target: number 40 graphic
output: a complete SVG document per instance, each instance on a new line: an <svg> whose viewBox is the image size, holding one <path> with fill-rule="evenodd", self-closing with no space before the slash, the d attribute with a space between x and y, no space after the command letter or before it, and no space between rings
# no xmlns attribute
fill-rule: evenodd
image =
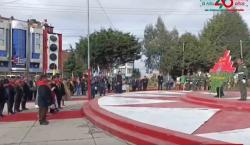
<svg viewBox="0 0 250 145"><path fill-rule="evenodd" d="M228 9L232 7L234 4L234 0L216 0L215 5L215 6L219 6L219 8L222 8L223 6ZM227 2L228 1L230 2Z"/></svg>

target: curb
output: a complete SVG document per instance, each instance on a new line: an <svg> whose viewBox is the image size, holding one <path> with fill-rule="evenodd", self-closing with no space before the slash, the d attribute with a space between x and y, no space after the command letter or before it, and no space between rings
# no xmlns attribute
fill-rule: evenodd
<svg viewBox="0 0 250 145"><path fill-rule="evenodd" d="M180 99L186 102L201 105L207 106L207 107L223 109L228 110L241 111L245 111L250 112L250 103L248 102L243 102L231 100L226 100L214 98L210 98L202 96L202 94L187 94L187 96L185 97L183 97Z"/></svg>
<svg viewBox="0 0 250 145"><path fill-rule="evenodd" d="M101 108L98 104L98 100L95 99L87 103L83 108L83 111L88 119L93 123L103 129L109 132L114 135L119 137L132 143L142 145L199 145L220 144L229 144L224 142L208 139L201 137L182 133L149 125L128 119L112 113L105 110Z"/></svg>

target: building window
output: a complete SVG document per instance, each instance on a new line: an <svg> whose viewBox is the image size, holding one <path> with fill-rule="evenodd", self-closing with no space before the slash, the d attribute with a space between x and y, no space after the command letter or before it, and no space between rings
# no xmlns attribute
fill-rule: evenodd
<svg viewBox="0 0 250 145"><path fill-rule="evenodd" d="M40 42L41 38L41 35L38 33L32 33L32 47L33 53L40 53L40 52L41 40Z"/></svg>
<svg viewBox="0 0 250 145"><path fill-rule="evenodd" d="M0 28L0 50L5 50L5 44L4 41L5 43L4 39L5 41L4 33L4 29L2 28Z"/></svg>
<svg viewBox="0 0 250 145"><path fill-rule="evenodd" d="M20 61L27 61L25 60L26 58L26 30L17 29L13 29L12 32L12 57L15 57L16 59L20 59Z"/></svg>
<svg viewBox="0 0 250 145"><path fill-rule="evenodd" d="M9 50L10 48L10 33L9 29L6 29L6 49Z"/></svg>
<svg viewBox="0 0 250 145"><path fill-rule="evenodd" d="M127 63L127 67L133 67L133 63Z"/></svg>
<svg viewBox="0 0 250 145"><path fill-rule="evenodd" d="M132 69L127 69L128 74L132 74Z"/></svg>

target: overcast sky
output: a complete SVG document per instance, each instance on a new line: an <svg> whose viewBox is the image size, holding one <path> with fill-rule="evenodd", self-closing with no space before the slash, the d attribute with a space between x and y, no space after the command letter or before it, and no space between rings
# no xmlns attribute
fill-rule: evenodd
<svg viewBox="0 0 250 145"><path fill-rule="evenodd" d="M166 25L169 30L175 28L181 33L190 32L197 35L208 20L212 17L213 13L204 11L204 8L200 7L200 0L90 0L90 25L91 31L98 30L101 28L106 28L111 27L126 32L131 32L139 38L142 39L145 25L155 23L158 16L162 17ZM0 15L7 17L13 16L18 19L26 20L32 18L42 21L43 19L47 19L49 23L55 27L55 32L63 33L63 45L64 49L68 49L70 44L74 46L75 42L79 41L79 36L86 36L87 30L87 4L86 0L0 0ZM250 25L250 11L246 9L246 12L242 12L243 19Z"/></svg>

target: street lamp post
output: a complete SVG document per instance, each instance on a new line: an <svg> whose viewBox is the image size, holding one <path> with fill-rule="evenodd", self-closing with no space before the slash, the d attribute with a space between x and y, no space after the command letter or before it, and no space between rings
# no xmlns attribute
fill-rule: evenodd
<svg viewBox="0 0 250 145"><path fill-rule="evenodd" d="M184 66L185 62L185 57L184 59L185 55L184 56L185 48L185 42L183 42L182 49L183 53L182 66L183 64L182 73L182 77L184 75L184 71L185 65Z"/></svg>
<svg viewBox="0 0 250 145"><path fill-rule="evenodd" d="M243 49L242 40L240 40L240 49L241 59L243 59Z"/></svg>

